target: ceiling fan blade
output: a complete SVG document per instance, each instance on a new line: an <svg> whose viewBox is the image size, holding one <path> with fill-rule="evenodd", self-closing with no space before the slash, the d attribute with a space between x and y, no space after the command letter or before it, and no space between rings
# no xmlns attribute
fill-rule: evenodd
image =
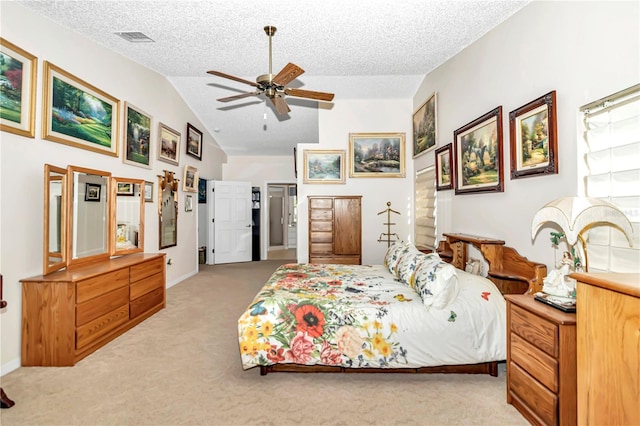
<svg viewBox="0 0 640 426"><path fill-rule="evenodd" d="M282 96L278 95L277 95L273 97L272 96L271 100L276 109L276 110L280 115L284 115L291 111L288 105Z"/></svg>
<svg viewBox="0 0 640 426"><path fill-rule="evenodd" d="M217 99L217 101L226 102L244 98L246 97L258 95L262 92L258 91L255 91L257 92L249 92L227 97Z"/></svg>
<svg viewBox="0 0 640 426"><path fill-rule="evenodd" d="M272 81L276 84L280 86L284 86L299 76L304 73L304 70L298 66L292 63L288 63L273 79Z"/></svg>
<svg viewBox="0 0 640 426"><path fill-rule="evenodd" d="M225 78L239 82L250 85L255 87L259 87L259 85L255 82L254 82L237 77L217 71L210 70L212 71L207 71L207 73L224 78Z"/></svg>
<svg viewBox="0 0 640 426"><path fill-rule="evenodd" d="M307 98L316 100L327 101L332 101L335 95L331 93L313 91L291 88L285 88L284 91L286 95L297 97Z"/></svg>

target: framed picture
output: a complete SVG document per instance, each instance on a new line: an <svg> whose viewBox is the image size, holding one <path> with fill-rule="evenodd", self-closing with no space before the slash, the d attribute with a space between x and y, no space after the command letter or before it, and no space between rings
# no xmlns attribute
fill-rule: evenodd
<svg viewBox="0 0 640 426"><path fill-rule="evenodd" d="M330 184L341 184L345 183L345 150L303 150L303 156L304 170L303 183L313 184L317 183Z"/></svg>
<svg viewBox="0 0 640 426"><path fill-rule="evenodd" d="M197 192L198 190L197 186L199 182L199 174L198 169L190 166L185 166L184 170L183 183L183 190L187 192Z"/></svg>
<svg viewBox="0 0 640 426"><path fill-rule="evenodd" d="M503 139L502 128L502 107L500 106L462 127L454 131L455 170L456 174L454 180L456 194L483 192L503 192L503 165L502 143Z"/></svg>
<svg viewBox="0 0 640 426"><path fill-rule="evenodd" d="M100 201L101 193L101 185L97 184L87 183L85 185L85 196L84 201L96 202Z"/></svg>
<svg viewBox="0 0 640 426"><path fill-rule="evenodd" d="M32 138L35 136L35 121L37 58L19 47L0 37L0 130Z"/></svg>
<svg viewBox="0 0 640 426"><path fill-rule="evenodd" d="M50 63L45 60L44 64L43 131L43 138L52 141L108 155L118 157L119 138L120 101L97 88Z"/></svg>
<svg viewBox="0 0 640 426"><path fill-rule="evenodd" d="M206 183L207 183L206 179L199 178L198 181L198 203L206 203L207 201L207 196Z"/></svg>
<svg viewBox="0 0 640 426"><path fill-rule="evenodd" d="M144 188L144 201L147 202L153 202L153 182L145 181Z"/></svg>
<svg viewBox="0 0 640 426"><path fill-rule="evenodd" d="M189 123L187 123L186 153L191 156L197 158L198 160L202 160L203 133L197 129Z"/></svg>
<svg viewBox="0 0 640 426"><path fill-rule="evenodd" d="M405 177L405 133L350 133L349 138L349 159L350 163L349 172L349 176L353 178L366 177L373 177L390 178Z"/></svg>
<svg viewBox="0 0 640 426"><path fill-rule="evenodd" d="M436 93L434 92L428 99L413 115L413 158L414 158L436 147L437 143L437 128L436 105Z"/></svg>
<svg viewBox="0 0 640 426"><path fill-rule="evenodd" d="M116 193L117 195L132 196L134 195L134 184L129 182L118 182L117 185L116 189Z"/></svg>
<svg viewBox="0 0 640 426"><path fill-rule="evenodd" d="M192 196L190 195L186 195L185 198L185 211L187 212L191 212L193 209L193 205Z"/></svg>
<svg viewBox="0 0 640 426"><path fill-rule="evenodd" d="M511 179L548 174L558 174L557 143L556 99L556 92L552 91L509 113L510 142Z"/></svg>
<svg viewBox="0 0 640 426"><path fill-rule="evenodd" d="M436 190L446 190L453 189L452 159L452 145L451 143L435 150L436 178Z"/></svg>
<svg viewBox="0 0 640 426"><path fill-rule="evenodd" d="M298 175L297 172L297 148L295 147L293 147L293 152L294 170L294 176L296 179Z"/></svg>
<svg viewBox="0 0 640 426"><path fill-rule="evenodd" d="M146 168L151 168L150 141L151 143L151 123L152 117L136 107L128 103L125 103L125 123L124 146L123 162L127 164L138 166Z"/></svg>
<svg viewBox="0 0 640 426"><path fill-rule="evenodd" d="M179 161L179 151L181 134L162 123L159 123L159 133L157 151L157 159L171 164L178 165Z"/></svg>

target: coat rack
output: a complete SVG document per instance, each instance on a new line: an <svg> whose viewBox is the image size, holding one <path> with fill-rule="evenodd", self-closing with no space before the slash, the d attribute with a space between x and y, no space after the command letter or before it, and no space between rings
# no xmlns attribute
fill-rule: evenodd
<svg viewBox="0 0 640 426"><path fill-rule="evenodd" d="M397 234L391 232L391 226L396 224L391 222L391 213L394 213L400 215L400 213L390 208L392 202L386 202L387 209L380 212L377 214L380 215L386 213L387 215L387 222L382 224L387 226L387 233L382 233L379 238L377 242L387 242L388 248L391 244L391 243L400 240Z"/></svg>

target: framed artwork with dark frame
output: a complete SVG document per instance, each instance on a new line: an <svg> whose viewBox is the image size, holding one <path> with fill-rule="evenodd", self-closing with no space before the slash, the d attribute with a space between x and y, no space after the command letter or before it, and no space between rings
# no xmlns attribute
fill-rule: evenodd
<svg viewBox="0 0 640 426"><path fill-rule="evenodd" d="M151 157L150 153L151 149L151 123L152 117L138 108L125 101L125 122L123 162L127 164L147 168L151 168Z"/></svg>
<svg viewBox="0 0 640 426"><path fill-rule="evenodd" d="M159 131L157 151L157 159L175 165L179 164L180 133L162 123L159 123Z"/></svg>
<svg viewBox="0 0 640 426"><path fill-rule="evenodd" d="M454 143L455 175L454 179L455 189L455 194L459 194L483 192L503 192L503 158L502 105L476 119L464 126L454 131Z"/></svg>
<svg viewBox="0 0 640 426"><path fill-rule="evenodd" d="M207 201L207 192L206 187L207 182L206 179L199 178L198 183L198 202L199 204L206 203Z"/></svg>
<svg viewBox="0 0 640 426"><path fill-rule="evenodd" d="M303 183L312 184L320 183L323 184L345 184L345 150L303 150L303 162L304 168Z"/></svg>
<svg viewBox="0 0 640 426"><path fill-rule="evenodd" d="M556 92L552 91L509 113L510 142L511 179L533 176L558 173L557 142L556 97Z"/></svg>
<svg viewBox="0 0 640 426"><path fill-rule="evenodd" d="M451 143L435 150L436 190L446 190L453 189L454 174L452 172L452 145Z"/></svg>
<svg viewBox="0 0 640 426"><path fill-rule="evenodd" d="M436 93L434 92L428 99L413 115L413 159L427 152L436 147L437 143L437 138Z"/></svg>
<svg viewBox="0 0 640 426"><path fill-rule="evenodd" d="M52 141L116 157L118 156L119 136L120 101L104 92L45 60L44 64L43 95L43 138Z"/></svg>
<svg viewBox="0 0 640 426"><path fill-rule="evenodd" d="M134 184L130 182L117 182L116 193L119 196L133 196L134 194Z"/></svg>
<svg viewBox="0 0 640 426"><path fill-rule="evenodd" d="M198 192L197 186L199 183L199 172L197 168L190 166L185 166L184 170L183 181L183 191L188 192Z"/></svg>
<svg viewBox="0 0 640 426"><path fill-rule="evenodd" d="M0 58L2 65L0 69L0 80L2 84L2 102L0 102L0 130L31 138L35 137L36 80L37 74L37 57L0 37Z"/></svg>
<svg viewBox="0 0 640 426"><path fill-rule="evenodd" d="M350 163L349 172L349 176L353 178L368 177L393 178L398 178L405 177L405 133L349 133L349 159Z"/></svg>
<svg viewBox="0 0 640 426"><path fill-rule="evenodd" d="M100 201L101 193L101 185L97 184L87 183L85 185L85 195L84 200L87 201L92 202L96 202Z"/></svg>
<svg viewBox="0 0 640 426"><path fill-rule="evenodd" d="M202 159L203 133L189 123L187 123L186 149L186 153L191 156L196 158L201 161Z"/></svg>

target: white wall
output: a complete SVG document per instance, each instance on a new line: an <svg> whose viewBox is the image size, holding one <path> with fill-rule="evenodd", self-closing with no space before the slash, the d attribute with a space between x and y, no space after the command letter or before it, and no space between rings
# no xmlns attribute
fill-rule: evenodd
<svg viewBox="0 0 640 426"><path fill-rule="evenodd" d="M166 78L88 40L12 2L2 1L0 5L2 37L36 56L38 61L36 120L36 137L32 139L2 132L0 147L0 187L1 191L0 218L0 267L4 280L4 298L9 303L0 316L1 343L0 364L3 374L20 366L21 304L21 286L19 279L42 274L43 216L43 172L45 163L65 167L70 164L111 172L113 176L138 178L153 182L157 192L157 176L165 169L172 171L182 180L184 166L188 164L199 169L203 176L221 179L221 162L226 161L226 155L219 148L211 135L205 132L202 162L186 155L183 142L180 151L180 166L175 166L155 160L155 145L152 150L152 170L124 164L121 159L41 139L42 95L42 78L43 60L48 61L120 100L122 113L124 100L152 115L152 141L157 142L157 128L159 121L185 134L187 121L201 130L206 129L181 98ZM170 286L198 272L196 211L184 212L185 193L179 188L178 245L165 250L173 265L167 267L167 281ZM154 202L145 204L145 252L158 252L158 203Z"/></svg>
<svg viewBox="0 0 640 426"><path fill-rule="evenodd" d="M578 195L577 167L579 160L576 149L581 137L578 131L578 108L584 104L638 83L640 76L640 2L573 2L535 1L425 77L413 100L414 111L435 91L437 95L438 146L453 142L453 131L501 105L503 110L504 193L454 195L454 190L438 192L438 216L439 232L460 232L501 239L530 259L553 266L554 255L549 238L550 227L542 229L532 243L531 234L531 221L536 211L549 201L560 197ZM509 112L551 91L557 90L557 113L559 174L510 180ZM418 169L433 163L433 152L416 159L414 167Z"/></svg>

